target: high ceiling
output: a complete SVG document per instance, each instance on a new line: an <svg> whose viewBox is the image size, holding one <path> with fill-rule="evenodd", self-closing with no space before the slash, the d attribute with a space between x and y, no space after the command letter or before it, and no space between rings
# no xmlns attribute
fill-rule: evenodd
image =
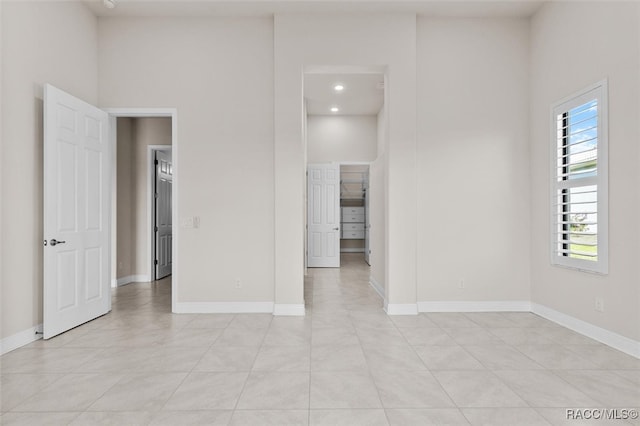
<svg viewBox="0 0 640 426"><path fill-rule="evenodd" d="M527 17L533 15L543 2L539 0L508 0L494 1L472 0L441 0L437 1L427 0L263 0L113 0L117 6L111 10L104 7L103 0L83 0L97 16L179 16L183 17L222 16L267 16L277 13L396 13L400 12L415 13L425 16L462 17Z"/></svg>
<svg viewBox="0 0 640 426"><path fill-rule="evenodd" d="M382 86L385 78L382 74L304 74L304 96L307 103L307 114L312 115L377 115L384 103L384 90ZM333 88L338 84L342 85L344 89L338 92ZM340 110L336 112L330 111L332 107L336 107Z"/></svg>
<svg viewBox="0 0 640 426"><path fill-rule="evenodd" d="M472 0L270 0L110 0L116 4L112 9L105 7L102 0L80 0L86 3L96 16L105 17L193 17L236 16L271 16L277 13L301 13L305 14L320 13L358 14L369 13L412 13L428 17L528 17L534 14L544 1L538 0L502 0L494 1ZM308 114L313 115L374 115L378 113L383 104L384 90L377 86L384 80L382 74L346 74L317 73L305 75L305 96ZM341 83L346 87L342 93L336 93L332 87L337 83ZM330 112L331 106L338 106L339 112Z"/></svg>

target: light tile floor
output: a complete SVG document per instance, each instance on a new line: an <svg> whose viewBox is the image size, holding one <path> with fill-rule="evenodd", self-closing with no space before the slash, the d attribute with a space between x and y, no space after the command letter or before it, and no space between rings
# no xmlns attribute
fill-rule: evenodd
<svg viewBox="0 0 640 426"><path fill-rule="evenodd" d="M596 420L568 421L565 409L592 408L637 409L640 405L640 361L529 313L448 313L390 317L381 310L381 300L368 284L368 268L359 255L344 255L341 269L311 269L305 283L306 317L274 317L269 314L207 315L179 315L170 313L170 279L148 284L132 284L115 290L111 313L48 341L39 341L0 357L1 424L44 425L189 425L308 425L551 424L603 424ZM612 422L616 424L640 424L630 419Z"/></svg>

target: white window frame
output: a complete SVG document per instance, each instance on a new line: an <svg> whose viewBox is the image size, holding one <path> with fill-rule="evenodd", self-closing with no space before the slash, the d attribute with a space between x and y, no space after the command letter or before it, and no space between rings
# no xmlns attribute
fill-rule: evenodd
<svg viewBox="0 0 640 426"><path fill-rule="evenodd" d="M552 265L565 267L591 273L608 274L608 125L608 89L607 80L605 79L559 101L552 105L550 121L551 125L550 174L550 257ZM557 191L562 188L566 188L565 181L558 181L558 149L557 116L588 102L596 98L598 104L597 117L597 176L575 179L575 186L597 185L597 260L595 261L558 255Z"/></svg>

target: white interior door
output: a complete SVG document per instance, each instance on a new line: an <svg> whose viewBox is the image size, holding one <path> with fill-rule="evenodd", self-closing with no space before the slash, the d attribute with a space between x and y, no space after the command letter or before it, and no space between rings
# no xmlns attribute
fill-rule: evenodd
<svg viewBox="0 0 640 426"><path fill-rule="evenodd" d="M107 135L108 131L107 113L50 85L44 87L44 163L44 269L43 332L45 340L104 314L111 310L110 279L110 152Z"/></svg>
<svg viewBox="0 0 640 426"><path fill-rule="evenodd" d="M308 175L308 218L307 222L308 232L308 238L307 259L309 267L340 267L340 170L338 164L310 164L307 169Z"/></svg>
<svg viewBox="0 0 640 426"><path fill-rule="evenodd" d="M171 274L172 270L172 185L173 173L171 151L156 151L155 158L155 236L155 279L161 279Z"/></svg>

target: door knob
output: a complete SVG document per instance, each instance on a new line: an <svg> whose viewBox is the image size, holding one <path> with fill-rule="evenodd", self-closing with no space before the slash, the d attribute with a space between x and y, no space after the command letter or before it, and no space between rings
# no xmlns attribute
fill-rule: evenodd
<svg viewBox="0 0 640 426"><path fill-rule="evenodd" d="M49 243L50 243L51 246L54 246L58 244L63 244L67 242L65 241L59 241L55 239L51 239Z"/></svg>

